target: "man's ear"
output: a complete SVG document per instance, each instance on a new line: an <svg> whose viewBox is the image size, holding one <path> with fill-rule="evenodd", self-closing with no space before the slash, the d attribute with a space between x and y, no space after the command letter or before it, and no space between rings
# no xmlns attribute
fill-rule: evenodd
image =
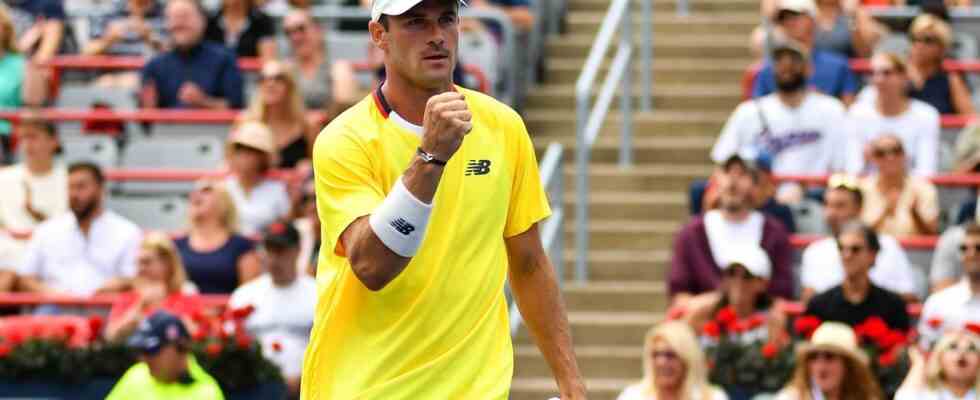
<svg viewBox="0 0 980 400"><path fill-rule="evenodd" d="M374 45L382 50L386 51L388 47L387 42L387 29L380 23L376 21L370 21L368 27L371 40Z"/></svg>

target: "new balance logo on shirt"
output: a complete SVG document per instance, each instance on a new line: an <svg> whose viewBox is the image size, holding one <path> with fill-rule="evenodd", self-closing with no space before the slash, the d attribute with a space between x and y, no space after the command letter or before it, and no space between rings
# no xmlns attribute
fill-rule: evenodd
<svg viewBox="0 0 980 400"><path fill-rule="evenodd" d="M407 236L413 232L416 228L411 224L402 218L398 218L389 224L397 230L400 233Z"/></svg>
<svg viewBox="0 0 980 400"><path fill-rule="evenodd" d="M491 160L470 160L467 165L465 176L478 175L485 175L490 172Z"/></svg>

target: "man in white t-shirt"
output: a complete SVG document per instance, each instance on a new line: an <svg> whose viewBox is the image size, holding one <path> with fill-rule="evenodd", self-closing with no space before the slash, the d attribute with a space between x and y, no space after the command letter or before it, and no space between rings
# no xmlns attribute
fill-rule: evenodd
<svg viewBox="0 0 980 400"><path fill-rule="evenodd" d="M833 236L812 242L803 252L801 267L801 283L802 289L801 300L804 304L813 296L841 284L844 278L844 268L835 238L846 223L858 220L862 209L863 196L854 179L840 175L833 175L825 195L824 217ZM916 299L920 292L914 272L906 254L896 239L887 235L878 235L881 248L869 273L872 283L902 296L908 300Z"/></svg>
<svg viewBox="0 0 980 400"><path fill-rule="evenodd" d="M809 75L808 54L803 48L789 41L775 45L772 53L775 69L777 92L757 99L746 101L738 106L727 122L712 150L711 159L719 165L733 155L749 152L768 153L772 160L772 172L778 175L791 174L824 174L845 169L851 156L847 152L847 123L844 105L838 99L807 89L806 82Z"/></svg>
<svg viewBox="0 0 980 400"><path fill-rule="evenodd" d="M927 347L935 342L947 331L963 329L968 323L980 324L980 227L976 223L970 222L963 229L964 233L959 245L960 262L963 270L963 278L953 285L934 293L928 297L924 305L918 325L918 329L923 345Z"/></svg>
<svg viewBox="0 0 980 400"><path fill-rule="evenodd" d="M97 165L86 162L71 164L68 169L68 192L70 212L50 219L35 229L28 247L23 264L18 269L21 289L26 291L50 293L64 293L78 295L89 295L99 292L111 292L125 290L130 286L128 280L136 274L136 258L142 238L142 231L138 226L104 207L104 175Z"/></svg>
<svg viewBox="0 0 980 400"><path fill-rule="evenodd" d="M55 156L59 149L56 127L52 123L29 114L23 117L18 126L19 146L21 150L22 162L0 170L0 217L0 230L8 231L0 240L6 242L4 248L10 265L0 265L0 269L14 267L21 262L31 231L48 218L63 214L68 210L67 173L63 165L55 161Z"/></svg>
<svg viewBox="0 0 980 400"><path fill-rule="evenodd" d="M310 331L312 327L317 297L315 280L307 275L298 273L296 265L300 244L300 234L290 223L274 222L262 231L264 248L262 253L267 273L235 290L228 304L233 308L255 307L246 321L246 328L258 338L262 345L263 354L280 367L291 393L298 394L304 352L308 344Z"/></svg>

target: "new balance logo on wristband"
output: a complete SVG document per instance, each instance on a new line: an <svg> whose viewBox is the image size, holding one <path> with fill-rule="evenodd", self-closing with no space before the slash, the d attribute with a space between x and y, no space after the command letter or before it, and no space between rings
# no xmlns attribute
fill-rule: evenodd
<svg viewBox="0 0 980 400"><path fill-rule="evenodd" d="M400 233L407 236L417 229L412 225L402 218L398 218L389 224L396 229Z"/></svg>
<svg viewBox="0 0 980 400"><path fill-rule="evenodd" d="M467 165L465 176L476 175L485 175L490 172L491 160L470 160Z"/></svg>

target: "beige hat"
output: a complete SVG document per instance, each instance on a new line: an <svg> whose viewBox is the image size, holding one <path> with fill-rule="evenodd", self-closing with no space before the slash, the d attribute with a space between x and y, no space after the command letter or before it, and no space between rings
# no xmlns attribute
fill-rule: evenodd
<svg viewBox="0 0 980 400"><path fill-rule="evenodd" d="M278 153L272 131L264 124L260 122L250 121L241 124L234 128L231 133L228 140L226 154L230 156L233 152L235 145L239 145L262 151L268 155L270 167L274 167L277 163Z"/></svg>
<svg viewBox="0 0 980 400"><path fill-rule="evenodd" d="M852 328L845 324L837 322L823 322L813 334L809 342L802 345L798 352L798 359L805 360L810 353L817 351L828 351L841 356L846 357L868 366L869 361L867 355L859 348L857 336Z"/></svg>

